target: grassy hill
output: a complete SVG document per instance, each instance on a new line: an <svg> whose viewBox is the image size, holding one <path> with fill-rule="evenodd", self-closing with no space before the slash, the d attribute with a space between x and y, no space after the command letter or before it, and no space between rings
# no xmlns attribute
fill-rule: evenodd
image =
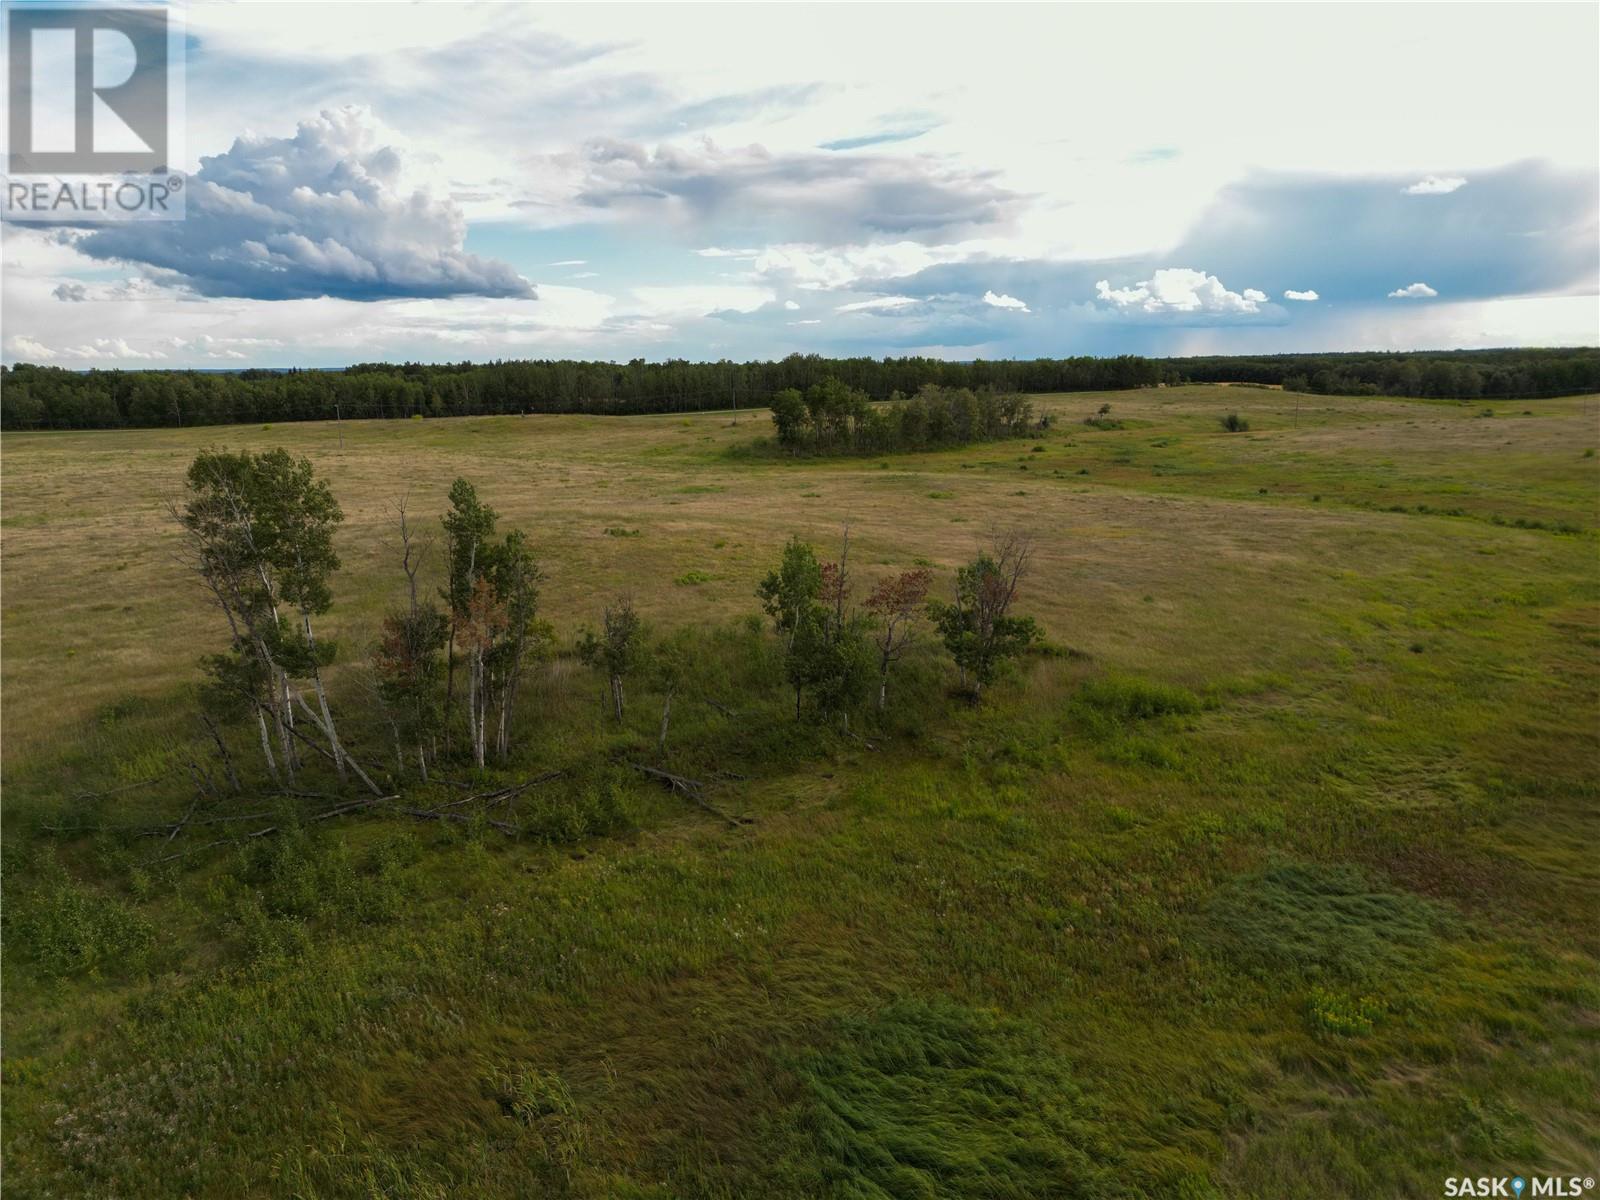
<svg viewBox="0 0 1600 1200"><path fill-rule="evenodd" d="M3 440L4 1089L6 1184L17 1195L1116 1197L1439 1196L1447 1175L1593 1173L1600 1150L1599 940L1600 726L1597 397L1477 405L1196 387L1038 398L1057 423L1037 439L878 459L788 460L748 451L770 429L763 413L621 418L542 416L128 432L7 434ZM459 474L534 541L562 647L620 590L658 627L693 630L702 683L678 705L667 766L708 782L722 821L618 765L653 753L659 698L638 696L622 729L604 722L604 683L566 653L544 668L519 738L523 760L473 789L567 771L505 806L521 832L368 813L305 824L329 799L251 795L198 820L262 812L260 821L199 826L191 783L199 655L222 647L221 621L182 572L163 507L197 448L285 446L312 459L346 510L329 632L344 643L334 689L356 695L364 650L404 584L384 543L396 499L430 522ZM860 577L928 564L941 591L992 526L1031 528L1038 554L1022 603L1052 641L975 710L943 696L948 667L929 645L908 667L925 685L881 726L844 736L795 727L755 614L754 586L791 533L830 548L847 518ZM202 850L206 843L270 824L280 833Z"/></svg>

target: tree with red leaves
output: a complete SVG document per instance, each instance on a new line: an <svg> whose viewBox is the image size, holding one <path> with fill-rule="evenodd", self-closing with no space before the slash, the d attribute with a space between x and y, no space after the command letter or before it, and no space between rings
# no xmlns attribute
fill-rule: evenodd
<svg viewBox="0 0 1600 1200"><path fill-rule="evenodd" d="M915 637L917 624L922 613L932 579L932 572L924 567L880 580L870 594L865 604L866 610L881 623L873 636L879 662L879 683L877 707L880 712L886 709L887 684L891 666L900 659Z"/></svg>

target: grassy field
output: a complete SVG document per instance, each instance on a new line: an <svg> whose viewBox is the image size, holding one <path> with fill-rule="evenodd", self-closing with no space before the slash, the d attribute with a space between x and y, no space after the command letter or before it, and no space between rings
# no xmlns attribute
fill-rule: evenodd
<svg viewBox="0 0 1600 1200"><path fill-rule="evenodd" d="M879 459L785 460L751 450L765 414L640 418L527 417L5 436L0 552L4 588L5 1184L16 1196L1225 1197L1440 1196L1450 1175L1595 1174L1600 1166L1600 569L1597 397L1467 405L1201 387L1039 398L1058 421L1038 439ZM185 814L198 655L221 647L220 627L176 562L163 507L195 449L282 446L310 456L346 509L331 631L355 661L403 583L384 543L395 499L432 519L457 474L531 537L549 576L544 605L566 644L620 590L658 627L695 630L703 690L725 704L684 703L669 765L715 783L717 805L749 819L732 828L607 764L653 750L654 703L641 696L623 730L604 726L601 682L565 655L545 668L508 781L556 764L570 777L524 805L525 837L374 816L295 827L321 800L246 799L287 833L152 864L210 837L141 838L133 827ZM975 710L945 698L931 647L910 665L919 695L865 741L792 729L765 636L746 627L756 582L792 532L830 548L847 518L861 577L929 562L942 589L993 526L1032 529L1039 552L1023 603L1052 643ZM1236 409L1251 429L1224 433L1218 417ZM1105 401L1116 429L1082 423Z"/></svg>

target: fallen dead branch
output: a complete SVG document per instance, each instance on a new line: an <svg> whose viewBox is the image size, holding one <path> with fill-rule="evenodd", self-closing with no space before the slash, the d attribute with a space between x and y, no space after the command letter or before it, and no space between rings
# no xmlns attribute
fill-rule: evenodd
<svg viewBox="0 0 1600 1200"><path fill-rule="evenodd" d="M437 806L432 811L437 812L478 802L489 804L500 802L507 802L533 787L565 775L565 770L558 769L545 772L522 783L492 791L475 794Z"/></svg>
<svg viewBox="0 0 1600 1200"><path fill-rule="evenodd" d="M564 775L565 770L551 770L512 786L475 794L431 809L422 809L394 803L400 799L399 794L355 799L307 816L303 823L314 823L381 805L390 811L416 819L470 823L474 818L464 813L448 811L471 803L507 803L531 788ZM186 827L263 819L273 815L267 812L228 815L194 819L194 805L181 820L150 827L124 827L124 831L135 831L141 836L162 836L168 844ZM223 838L145 861L145 865L156 865L220 846L265 837L280 831L280 826L272 825L235 837ZM485 817L485 823L508 836L516 836L519 828L507 822ZM46 826L51 832L93 832L103 827L78 827ZM319 795L315 793L293 793L303 796Z"/></svg>
<svg viewBox="0 0 1600 1200"><path fill-rule="evenodd" d="M184 817L172 825L171 829L166 838L166 843L171 843L176 837L187 825L193 816L201 797L197 795L196 799L192 802Z"/></svg>
<svg viewBox="0 0 1600 1200"><path fill-rule="evenodd" d="M169 771L157 776L100 792L81 792L74 795L74 800L84 800L104 798L151 785L162 781L170 777L173 772Z"/></svg>
<svg viewBox="0 0 1600 1200"><path fill-rule="evenodd" d="M171 854L148 860L144 865L150 866L170 861L222 845L231 844L241 840L247 841L267 836L280 831L281 826L273 825L246 833L242 838L224 838ZM314 823L398 799L397 795L354 800L306 817L305 823Z"/></svg>
<svg viewBox="0 0 1600 1200"><path fill-rule="evenodd" d="M754 822L749 817L735 817L708 801L703 794L704 783L642 764L629 762L627 766L661 783L670 791L683 796L701 808L733 827L737 827Z"/></svg>

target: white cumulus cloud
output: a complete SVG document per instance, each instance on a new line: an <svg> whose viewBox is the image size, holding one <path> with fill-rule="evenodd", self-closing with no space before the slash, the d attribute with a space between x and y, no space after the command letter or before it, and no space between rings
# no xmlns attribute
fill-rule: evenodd
<svg viewBox="0 0 1600 1200"><path fill-rule="evenodd" d="M185 220L101 226L77 243L77 249L93 258L132 261L175 273L201 295L281 300L325 296L359 300L470 295L534 298L533 287L507 264L465 251L466 221L455 203L407 183L405 158L384 136L368 109L350 105L302 122L292 138L240 136L226 153L202 159L201 170L190 177Z"/></svg>
<svg viewBox="0 0 1600 1200"><path fill-rule="evenodd" d="M7 340L7 350L10 357L15 361L38 363L50 361L58 357L57 351L28 336L18 335Z"/></svg>
<svg viewBox="0 0 1600 1200"><path fill-rule="evenodd" d="M78 345L50 347L28 336L18 336L7 341L8 349L17 360L38 362L57 360L157 360L166 358L168 354L158 349L140 349L121 337L98 337Z"/></svg>
<svg viewBox="0 0 1600 1200"><path fill-rule="evenodd" d="M1150 278L1128 287L1113 288L1105 278L1095 283L1097 298L1119 311L1155 314L1255 314L1269 297L1253 287L1237 292L1229 290L1218 277L1191 268L1162 268L1154 272Z"/></svg>
<svg viewBox="0 0 1600 1200"><path fill-rule="evenodd" d="M1031 312L1027 304L1020 299L1004 294L998 294L991 290L987 290L983 297L984 303L993 307L1016 310L1023 312Z"/></svg>
<svg viewBox="0 0 1600 1200"><path fill-rule="evenodd" d="M1424 282L1416 282L1410 285L1397 289L1388 293L1388 298L1432 298L1438 295L1437 291Z"/></svg>
<svg viewBox="0 0 1600 1200"><path fill-rule="evenodd" d="M1439 195L1448 194L1466 185L1467 179L1456 176L1443 176L1429 175L1403 189L1403 193L1409 195Z"/></svg>
<svg viewBox="0 0 1600 1200"><path fill-rule="evenodd" d="M1309 302L1316 302L1319 298L1319 294L1314 290L1299 290L1289 289L1283 293L1285 298L1292 301Z"/></svg>

